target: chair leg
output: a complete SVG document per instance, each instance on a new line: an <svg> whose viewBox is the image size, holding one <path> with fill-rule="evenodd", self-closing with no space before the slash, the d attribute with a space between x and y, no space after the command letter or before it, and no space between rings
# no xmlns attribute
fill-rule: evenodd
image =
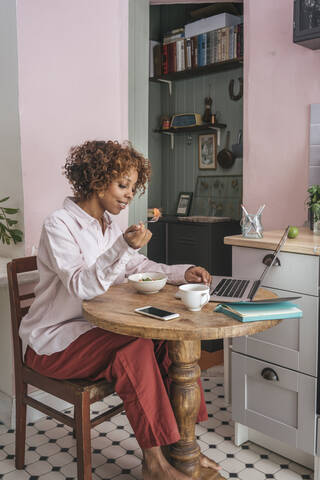
<svg viewBox="0 0 320 480"><path fill-rule="evenodd" d="M75 404L74 414L75 420L75 429L77 448L77 456L78 480L92 480L91 448L91 435L90 412L90 407L89 392L84 392L77 397Z"/></svg>
<svg viewBox="0 0 320 480"><path fill-rule="evenodd" d="M27 392L27 385L21 382L16 382L16 423L15 446L15 463L16 469L20 470L24 468L25 460L25 452L26 430L26 405L23 399Z"/></svg>

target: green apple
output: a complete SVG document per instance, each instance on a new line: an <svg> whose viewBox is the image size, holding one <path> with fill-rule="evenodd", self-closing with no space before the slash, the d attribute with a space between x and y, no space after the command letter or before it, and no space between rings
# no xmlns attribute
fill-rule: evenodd
<svg viewBox="0 0 320 480"><path fill-rule="evenodd" d="M289 230L288 231L288 238L293 239L297 237L299 232L298 228L294 226L290 226Z"/></svg>

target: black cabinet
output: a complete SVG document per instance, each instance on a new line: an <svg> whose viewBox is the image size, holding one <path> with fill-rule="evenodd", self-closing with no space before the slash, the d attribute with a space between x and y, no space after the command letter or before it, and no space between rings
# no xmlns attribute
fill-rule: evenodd
<svg viewBox="0 0 320 480"><path fill-rule="evenodd" d="M311 49L320 49L320 0L294 0L294 19L293 38L294 42Z"/></svg>
<svg viewBox="0 0 320 480"><path fill-rule="evenodd" d="M179 264L190 263L202 266L209 271L211 270L211 231L210 224L201 224L180 222L182 223L168 223L167 229L168 233L168 264Z"/></svg>
<svg viewBox="0 0 320 480"><path fill-rule="evenodd" d="M238 221L211 223L199 223L183 221L179 221L176 217L163 217L156 223L149 223L148 227L151 231L153 235L148 245L148 258L161 263L174 264L193 264L202 266L208 270L211 274L220 275L231 275L232 269L232 247L228 245L224 245L224 237L240 233L241 229ZM208 341L202 341L202 349L211 352L223 349L223 340L210 340Z"/></svg>
<svg viewBox="0 0 320 480"><path fill-rule="evenodd" d="M148 227L151 231L153 236L148 245L148 257L152 260L163 263L172 264L183 264L188 263L202 266L208 270L211 274L220 275L231 275L232 267L232 253L231 246L225 245L223 240L225 236L234 235L240 233L240 226L238 221L210 223L200 223L184 221L180 221L175 217L163 217L156 223L149 223Z"/></svg>
<svg viewBox="0 0 320 480"><path fill-rule="evenodd" d="M148 228L152 233L152 237L148 244L147 251L148 249L148 258L159 263L168 263L166 257L166 223L161 221L156 222L158 223L148 223Z"/></svg>

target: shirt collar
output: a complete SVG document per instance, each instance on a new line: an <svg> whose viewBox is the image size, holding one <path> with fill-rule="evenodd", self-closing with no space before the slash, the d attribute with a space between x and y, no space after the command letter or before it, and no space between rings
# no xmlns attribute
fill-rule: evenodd
<svg viewBox="0 0 320 480"><path fill-rule="evenodd" d="M71 216L76 219L82 228L89 228L91 224L98 221L93 217L84 211L80 206L76 204L73 197L66 197L63 204L63 208L68 211ZM111 228L112 220L110 216L105 210L104 215L106 222L107 228Z"/></svg>

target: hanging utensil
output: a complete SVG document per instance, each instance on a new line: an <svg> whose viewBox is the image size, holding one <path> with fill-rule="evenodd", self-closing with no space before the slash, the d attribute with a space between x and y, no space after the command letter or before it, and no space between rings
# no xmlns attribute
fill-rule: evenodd
<svg viewBox="0 0 320 480"><path fill-rule="evenodd" d="M228 169L232 167L235 161L235 157L233 153L229 150L230 132L231 131L227 131L226 142L225 148L218 153L217 159L220 166L224 169Z"/></svg>
<svg viewBox="0 0 320 480"><path fill-rule="evenodd" d="M232 145L232 151L235 157L238 158L243 156L243 152L242 135L242 130L239 130L237 143Z"/></svg>

